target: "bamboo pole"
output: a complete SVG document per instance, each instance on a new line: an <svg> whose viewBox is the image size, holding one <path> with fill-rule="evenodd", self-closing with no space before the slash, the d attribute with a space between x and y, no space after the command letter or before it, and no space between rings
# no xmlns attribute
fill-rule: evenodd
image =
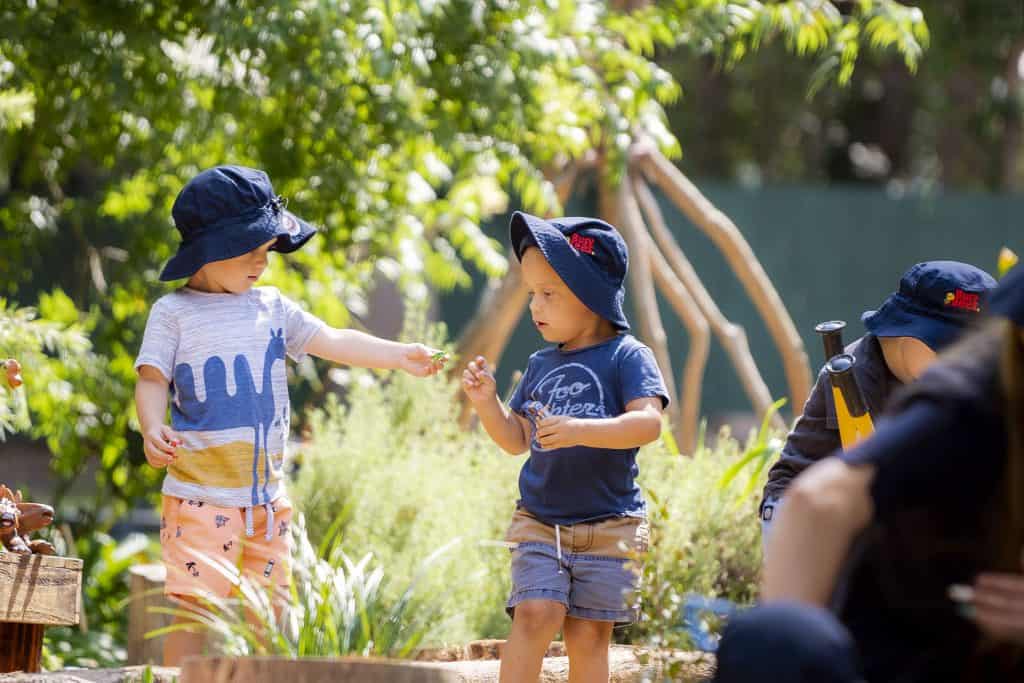
<svg viewBox="0 0 1024 683"><path fill-rule="evenodd" d="M657 302L649 255L649 243L639 210L627 179L614 188L602 177L599 192L599 213L602 219L621 229L630 251L629 265L627 279L633 302L633 308L641 340L651 348L662 372L671 401L675 403L678 399L666 335Z"/></svg>
<svg viewBox="0 0 1024 683"><path fill-rule="evenodd" d="M792 406L802 406L808 395L811 384L811 375L807 356L801 339L779 295L737 227L727 216L711 203L687 177L649 142L635 144L630 157L640 166L647 177L661 188L672 202L700 229L709 236L724 255L763 319L782 358Z"/></svg>
<svg viewBox="0 0 1024 683"><path fill-rule="evenodd" d="M688 332L689 346L680 380L680 398L678 402L678 420L675 433L681 452L691 455L695 452L703 381L710 349L710 334L708 322L692 304L691 296L660 253L653 247L650 251L651 262L655 283L661 290L663 295L683 322Z"/></svg>
<svg viewBox="0 0 1024 683"><path fill-rule="evenodd" d="M765 414L772 403L771 395L751 353L745 332L742 327L731 322L724 316L669 229L655 197L643 178L638 176L635 181L637 199L647 218L651 233L666 263L678 278L727 353L743 388L757 414ZM785 422L776 414L774 421L777 427L784 428Z"/></svg>

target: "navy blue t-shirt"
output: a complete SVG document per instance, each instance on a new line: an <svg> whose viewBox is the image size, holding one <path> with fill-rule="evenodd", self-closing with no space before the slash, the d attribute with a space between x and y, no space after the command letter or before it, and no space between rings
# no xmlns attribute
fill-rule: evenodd
<svg viewBox="0 0 1024 683"><path fill-rule="evenodd" d="M546 348L533 354L509 404L512 411L529 418L524 406L536 400L554 415L567 415L583 419L613 418L622 414L630 400L656 396L667 406L668 396L663 379L651 350L630 335L622 334L602 343L576 350L564 351L557 347ZM645 506L636 478L638 473L636 458L638 449L608 449L579 446L545 451L531 436L531 454L520 473L520 505L545 523L566 525L618 516L644 516Z"/></svg>

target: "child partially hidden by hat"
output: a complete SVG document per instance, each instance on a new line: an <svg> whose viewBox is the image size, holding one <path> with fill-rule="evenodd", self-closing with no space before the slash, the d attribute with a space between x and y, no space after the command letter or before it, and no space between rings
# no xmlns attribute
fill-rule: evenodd
<svg viewBox="0 0 1024 683"><path fill-rule="evenodd" d="M512 549L512 592L506 606L514 621L501 664L501 681L536 681L550 640L562 628L574 681L608 681L608 648L613 626L635 620L636 555L647 549L648 535L644 501L637 483L637 448L658 438L668 394L651 350L632 337L622 308L628 249L619 233L609 224L593 218L564 218L547 221L518 211L511 220L510 237L531 297L530 310L534 325L551 346L533 354L507 409L498 401L492 370L482 356L471 361L463 374L463 386L489 436L510 455L532 451L519 476L520 498L506 536Z"/></svg>
<svg viewBox="0 0 1024 683"><path fill-rule="evenodd" d="M148 463L165 469L160 539L167 573L165 592L187 606L203 596L228 596L238 580L238 571L268 585L288 587L290 571L291 535L288 528L292 509L285 494L282 471L291 417L284 358L300 359L307 354L354 366L401 369L420 378L434 374L444 365L443 355L425 345L391 342L356 331L331 328L273 288L254 286L267 266L269 251L293 252L315 235L315 229L288 211L264 172L239 166L221 166L201 172L186 185L176 199L171 213L183 241L160 275L161 280L187 279L185 286L159 299L152 307L135 367L138 373L136 404ZM202 635L181 630L167 634L164 655L165 665L177 665L187 655L201 653ZM169 394L171 398L171 421L166 423Z"/></svg>

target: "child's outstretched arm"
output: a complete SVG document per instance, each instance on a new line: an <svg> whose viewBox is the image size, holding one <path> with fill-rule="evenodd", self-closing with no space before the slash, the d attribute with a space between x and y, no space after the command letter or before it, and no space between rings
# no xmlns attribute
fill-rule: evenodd
<svg viewBox="0 0 1024 683"><path fill-rule="evenodd" d="M537 441L545 450L578 446L612 449L630 449L644 445L657 439L661 432L662 402L659 397L644 397L632 400L626 406L626 412L614 418L585 419L559 415L542 418L537 423Z"/></svg>
<svg viewBox="0 0 1024 683"><path fill-rule="evenodd" d="M168 405L168 394L169 382L158 369L150 365L141 365L138 369L138 377L135 393L136 409L144 442L145 456L150 465L159 468L165 467L177 458L177 448L181 443L181 437L165 423Z"/></svg>
<svg viewBox="0 0 1024 683"><path fill-rule="evenodd" d="M403 343L382 339L356 330L323 327L306 346L305 351L318 357L335 362L360 367L386 369L400 369L420 378L435 374L444 367L447 357L443 352L418 343Z"/></svg>
<svg viewBox="0 0 1024 683"><path fill-rule="evenodd" d="M521 454L529 448L529 438L530 430L525 419L506 409L497 398L496 384L495 379L486 361L481 355L469 363L463 373L462 385L465 392L473 404L482 424L489 435L503 450L513 455Z"/></svg>

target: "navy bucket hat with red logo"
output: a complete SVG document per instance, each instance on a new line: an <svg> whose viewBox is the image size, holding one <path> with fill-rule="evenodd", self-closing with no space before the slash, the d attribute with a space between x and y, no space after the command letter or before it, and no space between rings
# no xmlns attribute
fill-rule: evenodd
<svg viewBox="0 0 1024 683"><path fill-rule="evenodd" d="M975 266L955 261L930 261L916 264L901 276L898 290L889 296L877 310L865 312L861 318L867 329L877 337L892 337L903 336L917 338L937 352L952 342L976 319L985 306L989 295L996 286L994 278Z"/></svg>
<svg viewBox="0 0 1024 683"><path fill-rule="evenodd" d="M630 327L623 309L624 283L628 268L628 251L625 241L614 227L600 219L581 217L568 217L546 220L517 210L510 220L510 242L519 261L527 247L536 245L548 262L573 293L591 310L609 321L618 330L626 332Z"/></svg>
<svg viewBox="0 0 1024 683"><path fill-rule="evenodd" d="M317 231L314 227L285 209L287 201L275 193L266 172L233 164L204 170L186 184L177 197L172 208L172 216L182 239L178 252L166 263L159 280L166 281L190 277L206 264L243 255L276 238L271 249L284 253L295 251L308 241Z"/></svg>

